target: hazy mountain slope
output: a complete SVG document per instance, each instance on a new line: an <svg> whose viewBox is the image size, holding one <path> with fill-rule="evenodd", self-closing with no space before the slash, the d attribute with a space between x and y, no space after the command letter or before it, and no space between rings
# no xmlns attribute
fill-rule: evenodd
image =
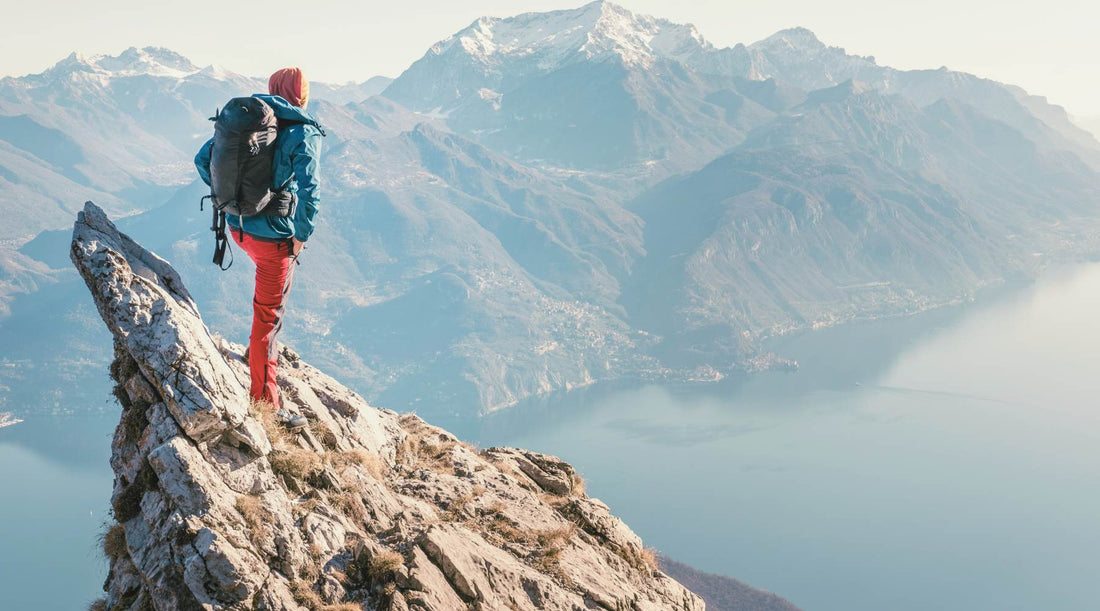
<svg viewBox="0 0 1100 611"><path fill-rule="evenodd" d="M20 294L34 293L42 286L53 282L54 280L47 265L12 249L2 248L0 252L0 317L5 317L10 314L10 304L15 295Z"/></svg>
<svg viewBox="0 0 1100 611"><path fill-rule="evenodd" d="M0 136L0 211L6 220L0 227L0 240L26 239L45 229L55 228L78 209L81 198L97 197L103 200L106 208L117 214L123 214L133 211L133 206L117 197L75 181L84 179L73 167L60 167L8 142Z"/></svg>
<svg viewBox="0 0 1100 611"><path fill-rule="evenodd" d="M509 404L520 396L583 383L606 374L610 355L632 347L627 327L592 302L614 303L618 285L601 255L621 269L635 253L640 228L633 222L633 237L604 219L608 211L589 199L510 164L463 140L422 126L378 143L378 156L358 157L369 176L387 175L391 164L420 168L416 174L404 175L400 188L368 189L333 201L327 222L340 229L328 245L345 263L354 266L370 291L359 288L345 297L353 307L332 322L333 336L362 357L370 368L401 374L394 401L421 401L426 393L442 393L454 404L478 403L491 408ZM554 230L574 216L571 232Z"/></svg>
<svg viewBox="0 0 1100 611"><path fill-rule="evenodd" d="M753 133L742 146L696 173L662 184L628 206L644 219L646 257L635 269L622 298L633 324L668 337L666 358L686 359L691 363L733 359L749 338L861 317L897 314L969 297L975 289L1033 269L1036 249L1056 256L1068 250L1060 225L1091 228L1074 234L1073 245L1095 245L1095 221L1100 192L1097 174L1073 155L1048 155L1017 131L956 102L940 102L922 110L900 98L886 96L848 84L816 92L792 113Z"/></svg>
<svg viewBox="0 0 1100 611"><path fill-rule="evenodd" d="M506 406L523 397L657 368L638 346L639 338L617 317L618 279L641 254L641 222L614 203L606 189L567 177L554 177L517 165L461 137L419 123L412 114L381 98L340 107L322 104L317 109L331 129L326 145L326 188L317 239L310 241L297 274L286 336L306 353L392 405L411 407L433 402L451 407L445 415ZM204 187L193 183L162 207L119 221L128 232L165 254L188 280L209 321L247 334L251 285L249 264L238 251L234 269L223 274L210 264L209 213L197 210ZM25 336L45 295L17 298L10 321L0 321L0 338L46 345L91 342L81 317L47 326L42 335ZM78 350L38 356L50 364L35 375L49 377L55 366L71 375L88 368L72 361L95 363L93 356ZM54 234L46 234L23 249L43 259L60 246ZM60 272L65 281L55 291L80 291L70 276ZM31 394L56 384L44 383L24 390Z"/></svg>
<svg viewBox="0 0 1100 611"><path fill-rule="evenodd" d="M340 105L355 102L360 102L381 93L394 79L383 76L375 76L361 82L351 82L340 84L332 84L320 82L311 82L310 89L310 97L316 100L324 100L331 103Z"/></svg>
<svg viewBox="0 0 1100 611"><path fill-rule="evenodd" d="M989 117L1007 123L1041 146L1051 149L1063 149L1072 151L1094 167L1100 169L1100 144L1095 137L1073 124L1063 108L1049 103L1045 98L1029 94L1019 87L948 69L905 71L875 64L874 58L848 55L842 48L826 46L811 32L802 27L783 31L749 46L748 51L752 59L751 76L756 79L773 78L806 90L827 88L851 80L864 82L885 93L900 94L920 106L925 106L944 99L954 99L973 107Z"/></svg>
<svg viewBox="0 0 1100 611"><path fill-rule="evenodd" d="M728 577L703 572L665 557L659 557L661 569L702 598L708 611L799 611L798 607L775 594L754 588L738 580Z"/></svg>

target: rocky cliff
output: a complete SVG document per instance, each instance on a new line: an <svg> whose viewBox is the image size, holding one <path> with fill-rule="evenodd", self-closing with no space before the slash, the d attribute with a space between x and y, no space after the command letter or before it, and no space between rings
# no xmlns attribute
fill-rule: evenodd
<svg viewBox="0 0 1100 611"><path fill-rule="evenodd" d="M75 223L70 254L116 344L111 373L123 412L113 440L113 512L117 522L103 537L111 565L104 599L94 606L109 609L394 609L516 609L703 610L701 599L658 570L653 552L601 502L587 496L574 468L556 458L513 448L476 449L414 416L376 408L284 348L281 353L282 391L289 404L308 418L309 428L290 435L246 395L247 371L238 347L211 335L176 271L166 262L117 231L104 212L89 201Z"/></svg>

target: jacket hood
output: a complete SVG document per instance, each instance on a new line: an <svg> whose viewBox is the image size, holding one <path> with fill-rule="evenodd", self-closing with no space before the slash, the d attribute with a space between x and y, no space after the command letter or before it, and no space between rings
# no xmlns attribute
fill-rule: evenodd
<svg viewBox="0 0 1100 611"><path fill-rule="evenodd" d="M324 133L323 128L313 115L303 109L293 105L283 98L279 96L267 94L255 94L251 96L260 99L271 106L277 119L308 124L315 126Z"/></svg>

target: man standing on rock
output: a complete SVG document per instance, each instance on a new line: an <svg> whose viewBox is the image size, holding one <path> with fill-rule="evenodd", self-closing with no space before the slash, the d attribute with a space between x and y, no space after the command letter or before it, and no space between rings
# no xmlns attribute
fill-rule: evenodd
<svg viewBox="0 0 1100 611"><path fill-rule="evenodd" d="M277 336L282 327L284 311L298 257L313 231L319 204L319 158L324 131L314 117L305 110L309 97L309 84L299 67L277 70L268 81L269 94L256 94L252 96L270 107L278 123L273 143L259 139L259 145L272 148L270 202L282 199L289 203L284 206L269 205L264 211L248 215L244 213L227 213L222 218L234 241L255 262L256 270L253 306L254 313L248 352L251 380L250 395L254 400L270 403L281 421L291 429L300 429L308 423L303 416L290 413L281 403L276 377L277 363ZM213 183L210 169L217 135L201 148L194 161L200 176L209 185L218 185L218 167L214 172ZM236 206L236 198L245 199L241 192L249 187L236 177L236 193L225 199L212 192L216 205L228 199ZM257 138L245 141L255 156ZM259 105L263 112L271 113Z"/></svg>

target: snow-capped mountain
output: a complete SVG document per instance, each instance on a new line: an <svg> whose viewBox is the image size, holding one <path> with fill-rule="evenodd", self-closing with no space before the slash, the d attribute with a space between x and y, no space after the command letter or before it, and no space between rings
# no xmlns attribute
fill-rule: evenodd
<svg viewBox="0 0 1100 611"><path fill-rule="evenodd" d="M820 41L815 34L806 28L797 27L780 31L765 39L749 45L746 49L750 64L750 72L747 76L755 80L764 80L772 78L799 86L807 91L830 87L851 79L869 82L877 79L881 69L876 64L874 58L850 55L842 48L828 46Z"/></svg>
<svg viewBox="0 0 1100 611"><path fill-rule="evenodd" d="M148 47L142 48L130 47L117 56L99 55L87 57L75 52L39 76L47 78L63 76L83 72L108 78L145 75L175 78L182 78L201 70L185 57L168 49L157 47Z"/></svg>
<svg viewBox="0 0 1100 611"><path fill-rule="evenodd" d="M569 167L609 170L657 162L666 172L694 167L739 142L747 131L774 114L737 91L736 82L714 83L689 67L721 64L720 54L691 26L634 14L612 3L597 1L577 9L525 14L505 19L483 18L433 47L387 88L383 94L416 111L443 117L452 128L519 159Z"/></svg>
<svg viewBox="0 0 1100 611"><path fill-rule="evenodd" d="M492 69L502 76L504 71L519 64L538 71L549 72L579 61L597 61L614 56L626 66L652 67L657 58L688 60L705 53L710 47L693 26L677 24L647 16L638 16L617 5L600 0L576 9L562 10L545 13L530 13L508 18L481 18L465 29L433 46L427 54L436 56L463 55Z"/></svg>
<svg viewBox="0 0 1100 611"><path fill-rule="evenodd" d="M642 163L657 175L693 168L740 143L746 133L800 100L800 93L836 86L852 79L886 93L897 94L923 106L948 98L964 101L992 117L1008 123L1047 147L1071 150L1100 169L1097 140L1071 122L1064 110L1018 88L947 69L904 71L878 65L872 57L857 56L822 42L806 28L789 28L751 45L718 48L705 40L693 26L636 14L609 2L597 1L579 8L504 18L483 18L437 44L388 87L383 94L416 111L444 118L450 127L489 146L531 163L613 171ZM761 83L787 92L780 98L761 90ZM788 106L776 105L776 99L786 99Z"/></svg>

